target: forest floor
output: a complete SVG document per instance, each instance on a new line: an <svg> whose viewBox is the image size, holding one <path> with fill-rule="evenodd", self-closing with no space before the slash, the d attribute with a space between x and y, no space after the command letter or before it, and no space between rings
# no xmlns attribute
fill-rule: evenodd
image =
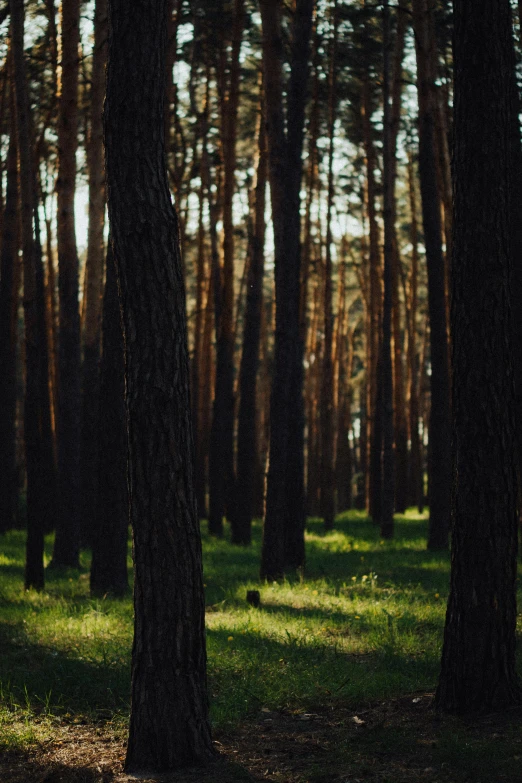
<svg viewBox="0 0 522 783"><path fill-rule="evenodd" d="M217 783L237 781L277 781L281 783L436 783L522 783L522 709L468 720L439 714L433 709L449 575L449 555L425 551L426 517L411 511L396 520L396 537L385 543L360 512L349 512L338 519L335 532L324 534L319 522L311 519L307 528L307 575L278 585L261 585L257 582L260 530L256 525L253 546L245 550L203 535L211 712L218 760L208 768L142 780ZM50 575L45 593L23 592L23 534L15 531L0 539L0 783L128 783L135 778L123 774L128 707L132 609L131 599L95 601L88 597L87 553L81 571ZM260 589L262 606L256 610L245 602L246 589Z"/></svg>

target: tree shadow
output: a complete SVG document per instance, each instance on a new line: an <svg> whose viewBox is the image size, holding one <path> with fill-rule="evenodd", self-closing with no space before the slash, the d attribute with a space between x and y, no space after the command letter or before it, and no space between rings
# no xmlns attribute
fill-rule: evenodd
<svg viewBox="0 0 522 783"><path fill-rule="evenodd" d="M231 761L224 756L217 756L216 760L207 766L179 770L170 773L156 774L128 775L122 772L120 763L114 764L112 768L106 764L103 770L92 756L92 750L85 744L85 756L91 756L82 763L82 750L77 751L75 760L69 763L55 760L38 758L38 749L26 752L10 751L3 753L0 762L0 780L4 783L130 783L139 779L142 783L214 783L257 783L265 779L253 774L241 764Z"/></svg>

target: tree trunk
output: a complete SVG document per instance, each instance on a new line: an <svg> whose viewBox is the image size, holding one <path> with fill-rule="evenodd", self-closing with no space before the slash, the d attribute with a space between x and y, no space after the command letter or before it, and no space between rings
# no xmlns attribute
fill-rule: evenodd
<svg viewBox="0 0 522 783"><path fill-rule="evenodd" d="M108 594L122 596L128 589L127 560L129 513L129 502L127 480L127 457L128 451L125 401L124 346L117 278L111 243L109 243L106 267L106 280L103 305L102 340L98 425L98 439L99 447L97 504L93 520L92 555L90 578L90 587L92 595L101 596Z"/></svg>
<svg viewBox="0 0 522 783"><path fill-rule="evenodd" d="M419 403L420 381L422 366L418 359L417 348L418 275L419 258L418 251L417 204L415 189L415 181L411 151L408 155L408 169L410 216L411 222L410 237L412 249L408 317L408 377L409 399L409 432L410 444L409 467L409 489L408 493L409 503L421 508L423 504L423 487L421 449L419 426L420 407Z"/></svg>
<svg viewBox="0 0 522 783"><path fill-rule="evenodd" d="M99 368L103 282L105 205L105 175L103 161L103 129L102 117L105 86L105 71L107 40L107 0L96 0L94 24L94 44L91 80L90 131L87 150L89 174L89 220L84 299L84 333L82 379L81 477L82 485L82 540L93 544L91 528L96 514L98 485L98 424L99 402Z"/></svg>
<svg viewBox="0 0 522 783"><path fill-rule="evenodd" d="M261 568L262 578L281 579L287 567L295 568L304 566L304 430L303 387L303 346L300 331L300 194L304 119L309 63L309 50L314 0L297 0L293 18L286 134L283 105L283 51L281 35L281 3L264 0L260 4L263 28L263 61L267 107L267 128L269 155L269 172L274 230L275 258L276 314L275 355L270 414L270 453Z"/></svg>
<svg viewBox="0 0 522 783"><path fill-rule="evenodd" d="M81 421L80 344L80 321L78 305L78 274L79 266L76 241L74 200L75 196L77 135L78 131L79 0L62 0L62 72L58 127L58 176L56 186L58 196L57 219L59 273L59 366L58 389L58 443L59 509L52 563L54 567L79 567L80 501L80 443Z"/></svg>
<svg viewBox="0 0 522 783"><path fill-rule="evenodd" d="M14 99L12 101L10 141L7 158L5 207L3 211L0 264L0 366L3 370L0 374L0 474L2 478L2 490L0 494L0 534L14 527L16 523L18 500L18 484L16 462L16 396L17 374L17 324L20 274L17 268L19 264L18 253L19 241L18 182L16 121L14 109Z"/></svg>
<svg viewBox="0 0 522 783"><path fill-rule="evenodd" d="M254 506L256 469L258 464L257 378L258 372L263 300L264 251L266 226L265 215L267 172L268 165L264 97L261 88L260 101L260 115L258 139L259 154L254 192L254 212L249 239L247 296L244 324L243 347L239 377L240 399L238 418L237 457L237 471L232 524L232 543L248 545L251 541L251 524L254 511Z"/></svg>
<svg viewBox="0 0 522 783"><path fill-rule="evenodd" d="M321 435L320 506L325 530L332 530L334 525L335 509L334 439L334 377L333 354L333 318L332 290L333 286L332 275L332 246L333 240L331 227L334 195L333 163L335 141L334 137L336 113L336 60L338 21L337 0L333 0L332 12L332 36L330 43L328 85L328 129L329 143L328 166L327 221L326 239L324 295L324 351L322 369L321 400Z"/></svg>
<svg viewBox="0 0 522 783"><path fill-rule="evenodd" d="M209 461L209 531L220 534L223 515L229 511L234 483L234 268L234 240L233 199L235 188L237 119L239 97L240 69L240 52L245 17L244 0L235 0L228 87L221 93L221 140L223 156L223 257L220 316L216 334L216 375Z"/></svg>
<svg viewBox="0 0 522 783"><path fill-rule="evenodd" d="M369 328L367 344L367 379L366 412L368 452L367 458L368 462L366 489L368 511L374 522L380 525L382 494L381 456L382 448L382 431L379 410L379 379L380 329L382 313L382 291L381 262L379 246L379 233L376 209L376 191L375 172L377 165L375 148L372 136L370 90L369 79L366 75L363 85L363 129L366 160L367 192L367 205L369 236L369 285L368 310Z"/></svg>
<svg viewBox="0 0 522 783"><path fill-rule="evenodd" d="M408 18L408 9L407 0L400 0L397 10L397 26L393 60L390 116L391 152L390 174L392 195L391 240L393 245L391 274L392 278L392 323L393 345L393 392L395 455L395 510L399 513L406 511L408 491L408 442L403 358L403 346L401 336L401 311L399 291L400 266L401 262L396 225L397 213L396 194L397 168L397 145L401 113L402 91L403 80L402 67L404 55L405 37Z"/></svg>
<svg viewBox="0 0 522 783"><path fill-rule="evenodd" d="M384 292L382 316L381 371L381 410L377 412L382 422L382 496L380 526L382 538L388 539L393 537L394 527L393 517L395 497L394 432L393 409L392 324L392 301L394 234L394 183L392 133L390 111L390 65L389 61L390 31L389 5L388 0L384 0L383 17L383 105L383 174L384 264L383 274L384 282Z"/></svg>
<svg viewBox="0 0 522 783"><path fill-rule="evenodd" d="M27 483L27 533L25 583L26 588L44 589L44 532L50 525L55 512L55 481L50 412L43 272L38 222L34 233L34 220L37 215L36 182L34 173L31 138L31 124L24 52L24 0L10 0L18 139L23 265L26 379L24 409L24 430Z"/></svg>
<svg viewBox="0 0 522 783"><path fill-rule="evenodd" d="M522 702L522 693L515 669L517 511L516 440L510 289L512 218L513 147L512 142L515 65L509 0L480 0L474 3L455 0L454 60L455 64L454 240L452 303L453 367L453 433L454 485L451 587L447 613L441 671L436 700L440 709L463 712L502 708Z"/></svg>
<svg viewBox="0 0 522 783"><path fill-rule="evenodd" d="M447 333L444 259L442 249L442 236L439 194L437 188L437 173L434 135L435 125L434 83L433 64L430 60L429 18L433 11L433 0L413 0L414 23L417 58L419 117L419 166L424 234L428 275L428 299L430 324L431 384L431 405L429 429L430 444L429 453L429 496L430 514L428 548L433 549L447 548L451 508L451 474L450 451L451 447L449 359Z"/></svg>
<svg viewBox="0 0 522 783"><path fill-rule="evenodd" d="M145 5L112 0L110 6L109 62L105 114L106 164L110 221L119 280L125 344L125 371L129 445L130 513L134 536L135 588L135 627L132 666L131 712L128 749L125 766L126 772L161 772L209 760L213 755L207 709L206 665L201 546L194 489L192 433L185 307L178 223L169 193L164 144L164 79L166 34L165 0L156 0Z"/></svg>

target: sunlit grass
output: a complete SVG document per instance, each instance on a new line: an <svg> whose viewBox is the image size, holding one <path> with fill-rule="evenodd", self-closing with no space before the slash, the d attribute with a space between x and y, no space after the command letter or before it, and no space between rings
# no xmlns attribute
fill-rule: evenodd
<svg viewBox="0 0 522 783"><path fill-rule="evenodd" d="M318 519L308 521L306 578L297 575L281 584L260 584L258 580L261 528L255 524L252 548L234 548L225 540L214 540L203 531L211 717L215 726L226 727L261 709L309 710L339 703L357 706L402 693L434 688L437 677L449 578L449 555L426 552L427 518L411 511L396 520L396 538L385 542L361 512L348 512L338 519L335 530L325 534ZM132 600L92 600L88 593L88 555L82 555L82 570L59 575L48 571L46 592L23 591L23 533L15 531L0 539L0 734L4 745L26 744L41 738L58 721L100 720L122 725L128 714L132 620ZM255 609L245 601L248 588L261 590L261 608Z"/></svg>

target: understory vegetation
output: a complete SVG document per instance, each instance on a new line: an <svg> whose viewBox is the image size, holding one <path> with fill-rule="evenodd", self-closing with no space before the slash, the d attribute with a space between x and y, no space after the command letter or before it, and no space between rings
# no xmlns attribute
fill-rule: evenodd
<svg viewBox="0 0 522 783"><path fill-rule="evenodd" d="M437 681L449 579L449 555L426 551L427 517L412 510L396 518L396 538L385 542L363 512L351 511L338 517L335 530L326 534L318 520L307 522L307 575L279 584L260 584L257 577L261 528L256 524L252 548L232 547L228 541L203 536L211 718L217 735L233 732L246 720L276 713L297 717L328 711L354 717L388 700L432 692ZM24 532L12 531L3 538L0 562L0 749L16 751L53 737L55 731L67 724L92 725L124 739L128 717L132 631L132 597L121 600L91 600L88 589L88 555L83 556L81 571L48 572L46 592L23 591ZM513 763L517 748L522 752L522 734L513 731L502 738L513 747L506 755L504 744L501 761L491 749L491 737L483 748L459 741L458 729L451 729L444 744L444 754L461 758L468 755L497 764ZM247 590L260 590L261 604L257 609L246 601ZM415 741L399 732L384 740L391 745ZM49 537L46 551L49 562L53 541ZM358 749L370 740L361 738Z"/></svg>

